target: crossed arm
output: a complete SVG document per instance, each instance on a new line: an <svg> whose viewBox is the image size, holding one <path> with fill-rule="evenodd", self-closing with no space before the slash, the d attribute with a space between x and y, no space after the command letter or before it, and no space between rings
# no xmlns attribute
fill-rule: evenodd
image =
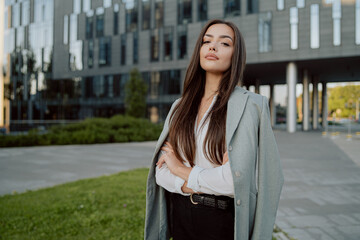
<svg viewBox="0 0 360 240"><path fill-rule="evenodd" d="M194 168L187 166L179 160L176 157L173 151L173 149L171 145L168 141L166 141L161 149L166 154L162 154L156 164L160 169L165 162L167 166L171 173L179 177L185 181L182 187L181 188L182 192L187 193L195 193L195 191L187 186L189 177L191 172ZM223 165L225 165L228 161L228 152L226 152L223 156Z"/></svg>

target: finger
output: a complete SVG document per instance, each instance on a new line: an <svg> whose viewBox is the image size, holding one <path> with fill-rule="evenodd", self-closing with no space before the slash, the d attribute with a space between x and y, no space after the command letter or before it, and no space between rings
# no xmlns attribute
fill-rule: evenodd
<svg viewBox="0 0 360 240"><path fill-rule="evenodd" d="M169 147L165 146L161 147L161 150L168 152L172 151L171 150Z"/></svg>
<svg viewBox="0 0 360 240"><path fill-rule="evenodd" d="M159 160L156 164L160 169L165 161L164 155L162 155L159 159Z"/></svg>

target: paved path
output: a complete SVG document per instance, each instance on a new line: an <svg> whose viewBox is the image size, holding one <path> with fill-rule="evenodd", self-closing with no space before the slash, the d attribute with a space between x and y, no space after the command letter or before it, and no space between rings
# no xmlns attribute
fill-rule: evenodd
<svg viewBox="0 0 360 240"><path fill-rule="evenodd" d="M352 141L346 141L346 133L341 133L339 137L333 139L329 136L323 138L320 131L288 133L281 130L275 130L275 134L279 147L285 178L276 224L290 236L299 240L360 240L360 137L354 137ZM35 189L83 178L99 176L139 167L148 167L155 146L155 142L139 143L84 145L40 147L14 148L0 149L0 195L8 194L13 191L22 192L28 189Z"/></svg>
<svg viewBox="0 0 360 240"><path fill-rule="evenodd" d="M360 240L360 167L349 156L353 156L359 158L360 150L360 139L355 139L350 142L346 141L346 135L342 134L334 141L329 137L322 137L321 132L298 132L294 134L290 134L282 131L276 131L276 137L279 145L279 149L284 171L285 181L279 207L276 224L291 237L301 240ZM347 155L337 144L341 145L343 149L352 154Z"/></svg>

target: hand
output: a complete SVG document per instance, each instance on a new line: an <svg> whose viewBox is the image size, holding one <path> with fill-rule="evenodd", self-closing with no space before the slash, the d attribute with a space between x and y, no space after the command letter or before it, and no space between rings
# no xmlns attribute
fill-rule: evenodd
<svg viewBox="0 0 360 240"><path fill-rule="evenodd" d="M222 165L225 165L229 160L228 155L228 151L226 151L223 156L223 161Z"/></svg>
<svg viewBox="0 0 360 240"><path fill-rule="evenodd" d="M178 159L177 159L175 155L172 147L170 143L166 141L165 144L167 144L160 149L166 152L161 156L156 164L159 168L161 168L163 163L166 163L168 168L169 168L170 172L174 174L174 175L178 175L177 172L178 169L182 167L187 167Z"/></svg>

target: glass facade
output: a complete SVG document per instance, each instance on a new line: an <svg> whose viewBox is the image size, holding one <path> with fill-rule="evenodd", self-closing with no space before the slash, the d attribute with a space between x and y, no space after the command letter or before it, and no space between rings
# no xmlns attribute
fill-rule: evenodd
<svg viewBox="0 0 360 240"><path fill-rule="evenodd" d="M335 46L339 46L341 43L341 4L341 0L333 0L332 10L333 26L333 45Z"/></svg>
<svg viewBox="0 0 360 240"><path fill-rule="evenodd" d="M136 31L138 27L138 0L123 0L123 1L125 4L125 10L126 12L125 16L126 30L128 32Z"/></svg>
<svg viewBox="0 0 360 240"><path fill-rule="evenodd" d="M294 50L297 49L298 49L298 9L297 7L294 7L290 8L290 49Z"/></svg>
<svg viewBox="0 0 360 240"><path fill-rule="evenodd" d="M310 39L310 44L311 48L315 49L320 47L320 35L319 30L320 32L319 25L319 5L317 4L313 4L311 5L310 14Z"/></svg>
<svg viewBox="0 0 360 240"><path fill-rule="evenodd" d="M101 37L103 38L99 38L99 66L110 66L111 64L111 37Z"/></svg>
<svg viewBox="0 0 360 240"><path fill-rule="evenodd" d="M164 11L164 7L163 0L155 0L155 28L159 28L163 27Z"/></svg>
<svg viewBox="0 0 360 240"><path fill-rule="evenodd" d="M122 34L121 36L121 40L120 45L121 45L120 54L120 61L121 65L126 65L126 34Z"/></svg>
<svg viewBox="0 0 360 240"><path fill-rule="evenodd" d="M137 64L138 62L138 56L139 58L138 54L139 56L138 51L138 32L134 32L133 35L133 64Z"/></svg>
<svg viewBox="0 0 360 240"><path fill-rule="evenodd" d="M104 8L101 7L96 9L96 37L100 37L104 36Z"/></svg>
<svg viewBox="0 0 360 240"><path fill-rule="evenodd" d="M183 59L187 57L187 30L186 25L181 25L183 26L178 25L180 26L177 26L177 34L178 38L177 39L178 44L177 55L178 59Z"/></svg>
<svg viewBox="0 0 360 240"><path fill-rule="evenodd" d="M305 0L297 0L297 7L300 8L304 8L305 6Z"/></svg>
<svg viewBox="0 0 360 240"><path fill-rule="evenodd" d="M277 10L284 10L285 6L283 5L285 5L284 2L286 0L277 0Z"/></svg>
<svg viewBox="0 0 360 240"><path fill-rule="evenodd" d="M178 24L184 24L191 23L192 21L192 1L190 0L178 0Z"/></svg>
<svg viewBox="0 0 360 240"><path fill-rule="evenodd" d="M360 45L360 0L356 0L355 13L355 43L358 45Z"/></svg>
<svg viewBox="0 0 360 240"><path fill-rule="evenodd" d="M94 64L94 42L93 40L89 40L88 43L88 56L87 60L88 68L92 68Z"/></svg>
<svg viewBox="0 0 360 240"><path fill-rule="evenodd" d="M150 32L151 36L150 37L150 47L151 45L150 51L151 55L150 56L150 60L153 61L158 61L159 59L159 30L157 29L155 29Z"/></svg>
<svg viewBox="0 0 360 240"><path fill-rule="evenodd" d="M115 4L114 7L113 25L113 31L114 35L117 35L119 31L119 4Z"/></svg>
<svg viewBox="0 0 360 240"><path fill-rule="evenodd" d="M151 7L150 0L142 0L142 29L145 30L150 29L150 25Z"/></svg>
<svg viewBox="0 0 360 240"><path fill-rule="evenodd" d="M259 8L258 4L259 6L258 0L247 0L247 13L250 14L258 13L259 9Z"/></svg>
<svg viewBox="0 0 360 240"><path fill-rule="evenodd" d="M94 26L94 18L93 13L94 12L90 11L86 14L86 24L85 31L86 31L85 35L86 39L92 39L94 36L93 32Z"/></svg>
<svg viewBox="0 0 360 240"><path fill-rule="evenodd" d="M165 28L164 29L164 61L168 61L172 60L173 44L173 27L167 27Z"/></svg>
<svg viewBox="0 0 360 240"><path fill-rule="evenodd" d="M224 0L224 16L227 17L237 16L241 15L240 0Z"/></svg>
<svg viewBox="0 0 360 240"><path fill-rule="evenodd" d="M206 0L198 0L198 21L206 21L208 20L207 16L208 6L208 1Z"/></svg>
<svg viewBox="0 0 360 240"><path fill-rule="evenodd" d="M263 13L259 14L258 26L258 30L259 52L270 52L272 49L272 42L271 37L272 39L271 28L271 24L272 16L271 12L266 12L268 13Z"/></svg>

